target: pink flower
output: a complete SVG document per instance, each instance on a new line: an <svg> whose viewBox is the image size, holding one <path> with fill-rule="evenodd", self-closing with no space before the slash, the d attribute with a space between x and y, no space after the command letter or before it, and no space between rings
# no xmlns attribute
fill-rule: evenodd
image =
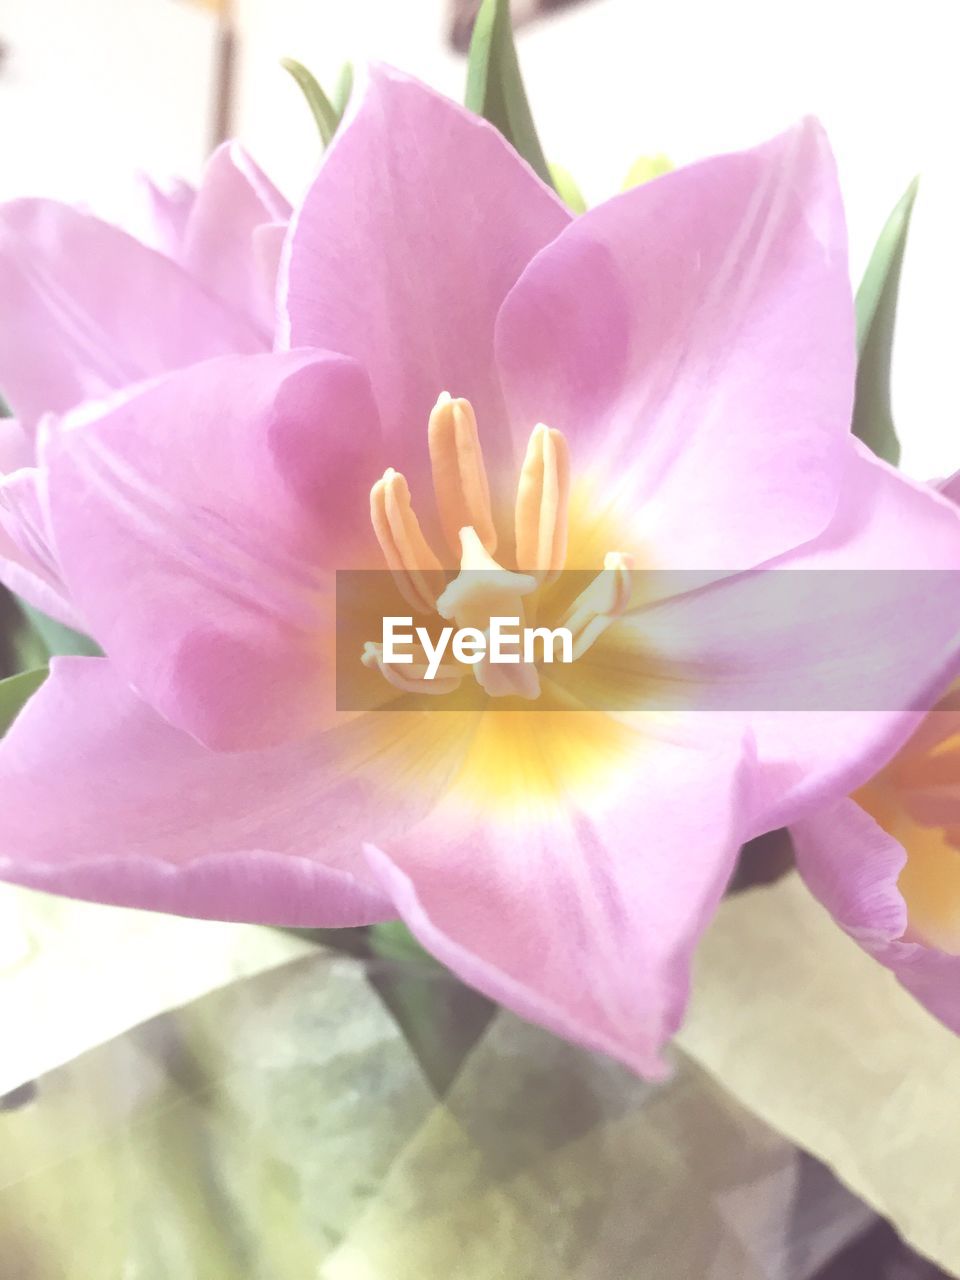
<svg viewBox="0 0 960 1280"><path fill-rule="evenodd" d="M193 914L291 924L353 925L402 915L421 941L463 978L525 1016L653 1074L685 1008L692 950L725 888L741 842L864 783L910 733L910 718L896 711L733 711L712 697L719 673L737 673L739 705L761 706L773 672L810 685L857 680L868 657L881 652L883 707L907 706L946 681L960 641L960 601L931 606L919 584L891 610L847 593L812 627L733 625L756 566L793 569L960 566L960 516L947 502L870 457L849 435L854 369L853 321L842 214L832 161L820 128L809 122L753 151L706 161L626 193L576 220L488 125L394 71L375 70L294 219L282 258L279 351L218 355L175 372L131 361L127 378L150 378L44 424L37 467L7 478L8 526L44 563L79 623L101 642L106 659L60 659L0 746L0 869L7 878L79 896ZM333 692L334 569L391 567L397 587L366 603L369 623L401 608L483 618L468 576L442 593L435 570L462 555L465 566L500 564L504 591L537 600L562 566L609 571L573 610L590 672L617 699L606 655L697 633L677 620L724 617L721 637L681 654L692 710L609 713L483 700L476 710L337 712ZM36 373L32 402L52 403L40 377L52 335L43 303L47 281L26 275L17 350ZM632 596L630 567L709 571L698 591L644 605ZM112 254L103 260L105 361L119 328L138 323ZM389 698L406 680L362 628L356 635L357 669ZM0 343L0 384L13 388L10 338ZM515 692L544 695L537 671L524 671ZM178 323L207 335L206 318L179 312Z"/></svg>
<svg viewBox="0 0 960 1280"><path fill-rule="evenodd" d="M0 420L0 473L13 473L35 462L37 424L45 411L62 412L79 403L218 354L269 350L274 330L274 292L281 243L291 213L288 205L237 143L223 144L209 159L198 191L182 183L168 193L144 179L137 204L129 210L130 233L72 207L49 200L24 199L0 206L0 289L5 303L0 325L0 362L4 392L20 418ZM55 567L33 528L37 516L32 471L2 481L6 504L19 511L19 521L0 516L0 580L36 606L71 626L79 625Z"/></svg>
<svg viewBox="0 0 960 1280"><path fill-rule="evenodd" d="M793 830L798 866L811 890L843 927L865 950L891 969L908 990L951 1029L960 1033L960 685L956 685L932 711L892 761L853 795L805 818ZM960 501L960 472L943 490L953 501Z"/></svg>
<svg viewBox="0 0 960 1280"><path fill-rule="evenodd" d="M217 354L269 350L274 328L271 263L275 267L290 209L238 144L225 144L212 155L197 193L182 186L171 196L145 183L149 213L136 219L138 229L151 246L110 224L70 206L46 199L22 199L3 205L0 214L0 292L5 300L0 332L0 366L3 370L3 391L28 432L45 411L63 411L85 400Z"/></svg>

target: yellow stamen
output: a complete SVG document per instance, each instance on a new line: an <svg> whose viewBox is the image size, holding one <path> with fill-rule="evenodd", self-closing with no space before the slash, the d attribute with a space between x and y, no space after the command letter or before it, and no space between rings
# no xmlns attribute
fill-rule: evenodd
<svg viewBox="0 0 960 1280"><path fill-rule="evenodd" d="M515 512L516 553L519 568L537 571L545 581L552 581L564 567L567 545L569 486L569 457L566 441L561 432L538 423L531 435L520 476Z"/></svg>
<svg viewBox="0 0 960 1280"><path fill-rule="evenodd" d="M485 549L492 553L497 547L497 534L493 522L489 486L483 459L476 418L470 402L464 399L453 399L444 391L438 400L429 420L428 437L434 488L442 529L452 551L460 553L459 532L466 526L473 527Z"/></svg>
<svg viewBox="0 0 960 1280"><path fill-rule="evenodd" d="M634 562L631 556L618 552L610 552L605 556L603 570L578 597L566 614L563 623L571 632L573 660L579 659L629 606L632 592L632 573Z"/></svg>
<svg viewBox="0 0 960 1280"><path fill-rule="evenodd" d="M401 692L419 694L445 694L455 691L461 682L463 672L457 665L443 664L439 666L433 679L426 679L427 663L425 654L422 662L400 665L388 664L384 661L382 644L366 641L361 658L362 665L370 669L377 668L387 681Z"/></svg>
<svg viewBox="0 0 960 1280"><path fill-rule="evenodd" d="M531 434L518 485L515 510L516 570L508 569L494 559L497 536L476 418L471 403L443 392L430 415L428 441L439 522L446 540L459 556L460 572L447 586L441 564L425 538L411 505L410 490L403 475L390 468L372 488L370 499L372 524L386 560L404 600L418 613L436 613L459 628L470 628L487 636L486 652L471 664L476 681L490 697L539 698L541 687L535 648L519 652L510 627L493 628L492 619L515 619L521 637L526 633L525 599L534 595L538 603L526 601L531 618L552 607L550 597L535 594L557 579L566 564L571 470L564 434L539 423ZM626 555L611 553L604 558L604 570L571 607L562 623L572 632L572 659L577 660L630 604L633 561ZM432 679L426 678L430 665L423 652L410 663L384 663L382 646L372 641L364 648L363 665L380 671L391 685L405 693L446 693L456 689L464 675L463 663L441 665ZM590 549L587 563L596 563L598 547Z"/></svg>
<svg viewBox="0 0 960 1280"><path fill-rule="evenodd" d="M443 583L442 567L427 543L411 505L409 488L404 477L390 467L371 489L370 510L373 527L389 568L403 597L412 608L419 612L432 612Z"/></svg>

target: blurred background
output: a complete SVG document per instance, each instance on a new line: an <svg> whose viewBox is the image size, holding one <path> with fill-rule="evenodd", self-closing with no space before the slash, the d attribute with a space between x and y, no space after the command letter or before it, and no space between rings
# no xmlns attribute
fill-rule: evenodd
<svg viewBox="0 0 960 1280"><path fill-rule="evenodd" d="M957 329L954 302L960 292L960 178L956 162L955 14L945 0L807 0L802 6L775 0L672 0L513 0L522 65L546 154L571 171L592 203L616 191L637 154L666 152L677 165L718 150L750 145L809 112L820 116L830 133L840 166L850 226L852 274L857 281L883 221L914 173L923 174L905 268L894 370L894 406L907 470L926 479L960 467L953 369ZM86 201L102 213L122 219L136 170L195 179L213 140L228 133L239 137L292 199L309 181L319 155L314 126L294 85L277 61L295 56L331 87L343 60L382 59L409 70L455 98L462 98L465 48L476 0L17 0L4 0L0 12L0 199L30 193Z"/></svg>

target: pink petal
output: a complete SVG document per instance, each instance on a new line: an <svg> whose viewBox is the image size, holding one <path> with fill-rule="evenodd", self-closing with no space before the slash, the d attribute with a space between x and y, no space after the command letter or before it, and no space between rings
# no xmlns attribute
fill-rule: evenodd
<svg viewBox="0 0 960 1280"><path fill-rule="evenodd" d="M366 378L352 361L329 353L299 352L208 361L157 381L138 392L65 418L41 455L48 469L49 517L64 579L91 632L130 684L168 719L214 748L247 749L308 732L329 712L333 568L345 563L356 528L367 532L368 491L380 457L377 419Z"/></svg>
<svg viewBox="0 0 960 1280"><path fill-rule="evenodd" d="M574 470L589 468L590 494L598 513L615 512L630 551L655 567L725 569L749 567L808 539L824 528L838 497L838 454L850 422L855 369L854 328L843 215L833 161L820 126L809 121L755 150L704 161L627 192L580 217L533 260L507 299L497 323L497 354L514 429L523 439L538 420L569 434Z"/></svg>
<svg viewBox="0 0 960 1280"><path fill-rule="evenodd" d="M905 850L852 800L847 799L798 823L792 830L799 869L808 886L846 932L868 952L895 973L900 981L921 1003L950 1028L960 1034L960 957L903 938L908 919L905 904L896 883L905 861Z"/></svg>
<svg viewBox="0 0 960 1280"><path fill-rule="evenodd" d="M187 223L197 192L191 184L180 179L174 179L161 185L145 174L137 174L124 209L115 218L100 207L97 211L148 247L175 261L179 261Z"/></svg>
<svg viewBox="0 0 960 1280"><path fill-rule="evenodd" d="M455 793L422 823L389 842L366 846L370 862L403 918L424 945L464 980L526 1018L578 1042L621 1059L644 1075L663 1075L661 1049L681 1021L688 996L691 953L726 885L743 833L738 827L742 805L739 744L722 740L718 723L700 748L656 738L656 721L638 719L635 752L627 767L592 787L585 803L555 803L497 817L495 796L477 796L474 809ZM671 722L675 733L683 734L683 718Z"/></svg>
<svg viewBox="0 0 960 1280"><path fill-rule="evenodd" d="M80 622L67 598L56 557L50 544L44 504L37 487L39 474L34 466L36 449L34 441L15 419L0 420L0 581L30 604L69 626L80 629Z"/></svg>
<svg viewBox="0 0 960 1280"><path fill-rule="evenodd" d="M254 266L259 291L270 299L270 327L272 333L276 319L276 302L282 254L289 228L288 222L262 223L255 228L252 239Z"/></svg>
<svg viewBox="0 0 960 1280"><path fill-rule="evenodd" d="M86 399L103 396L114 389L219 354L262 350L266 343L253 326L212 297L172 262L105 222L50 200L21 200L0 206L0 295L4 300L0 323L0 386L28 429L45 410L62 411Z"/></svg>
<svg viewBox="0 0 960 1280"><path fill-rule="evenodd" d="M275 313L274 293L267 287L255 250L255 233L264 224L288 222L293 210L238 142L226 142L215 151L208 162L185 229L180 261L208 290L255 323L269 337L273 333Z"/></svg>
<svg viewBox="0 0 960 1280"><path fill-rule="evenodd" d="M5 475L24 467L31 466L35 460L35 449L33 441L15 418L0 418L0 475Z"/></svg>
<svg viewBox="0 0 960 1280"><path fill-rule="evenodd" d="M70 599L62 577L58 559L51 545L44 501L39 487L42 483L41 473L34 467L26 467L0 478L0 581L29 604L74 629L83 630L83 625Z"/></svg>
<svg viewBox="0 0 960 1280"><path fill-rule="evenodd" d="M387 68L375 68L355 110L331 147L296 219L281 276L288 320L279 335L280 344L322 346L357 357L370 372L389 448L383 462L401 468L413 481L427 466L426 420L441 390L470 398L477 410L489 468L495 472L510 459L503 402L493 369L493 323L503 299L533 255L569 224L570 214L490 125L415 81Z"/></svg>
<svg viewBox="0 0 960 1280"><path fill-rule="evenodd" d="M742 712L756 740L761 770L766 779L762 826L783 825L862 784L889 760L960 668L960 511L931 489L903 477L849 437L837 512L822 536L755 573L720 577L711 585L636 613L626 622L635 654L660 654L674 697L700 710Z"/></svg>
<svg viewBox="0 0 960 1280"><path fill-rule="evenodd" d="M348 813L350 781L332 774L327 748L319 741L265 752L217 754L162 720L121 683L105 658L54 658L49 678L24 709L0 744L0 783L5 802L0 807L0 878L71 896L186 915L277 924L347 926L390 917L392 908L372 884L350 829L331 820L328 809Z"/></svg>

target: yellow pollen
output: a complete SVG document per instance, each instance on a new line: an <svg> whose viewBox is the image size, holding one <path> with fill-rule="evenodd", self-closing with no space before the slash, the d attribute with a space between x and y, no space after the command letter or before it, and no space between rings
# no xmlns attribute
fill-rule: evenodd
<svg viewBox="0 0 960 1280"><path fill-rule="evenodd" d="M489 486L479 439L478 426L472 405L466 399L452 399L448 392L443 392L430 416L428 430L428 440L433 482L441 525L450 549L459 553L459 532L466 526L473 527L485 549L491 553L497 549L497 535L492 514Z"/></svg>
<svg viewBox="0 0 960 1280"><path fill-rule="evenodd" d="M370 508L373 527L389 568L403 597L412 608L419 612L432 612L443 581L441 565L427 543L411 505L409 488L404 477L390 467L371 489Z"/></svg>
<svg viewBox="0 0 960 1280"><path fill-rule="evenodd" d="M569 457L566 441L561 432L538 423L531 435L520 475L515 512L516 561L521 568L536 571L547 582L553 581L563 568L566 560L568 512L570 480Z"/></svg>
<svg viewBox="0 0 960 1280"><path fill-rule="evenodd" d="M957 685L930 714L922 729L880 773L853 796L884 830L903 846L907 857L897 882L907 908L909 940L918 940L952 955L960 955L960 831L956 828L960 815L960 734L951 731L956 723L956 710L948 704L957 691ZM936 815L925 812L927 800L939 797Z"/></svg>

